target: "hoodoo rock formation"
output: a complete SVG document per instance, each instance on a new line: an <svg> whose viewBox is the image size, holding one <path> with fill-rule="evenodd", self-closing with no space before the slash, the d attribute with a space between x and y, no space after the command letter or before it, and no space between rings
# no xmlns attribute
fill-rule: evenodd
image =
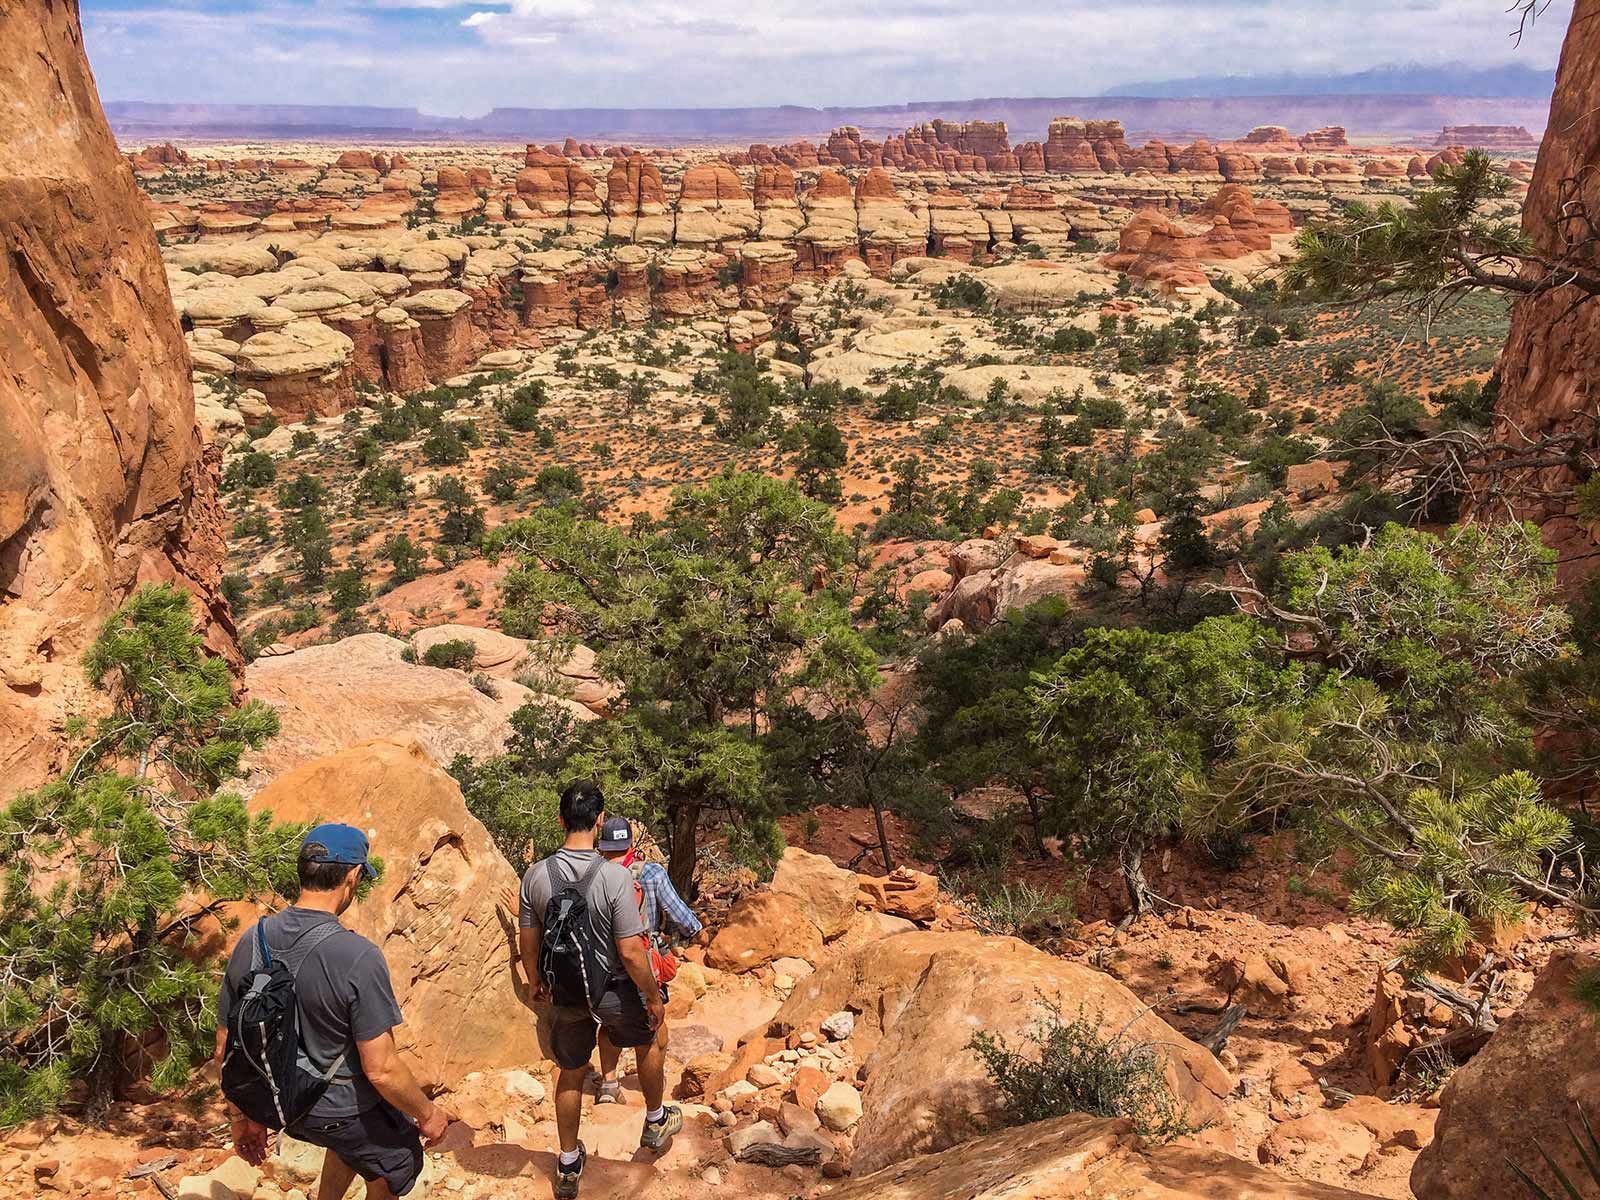
<svg viewBox="0 0 1600 1200"><path fill-rule="evenodd" d="M223 522L214 487L218 460L202 447L196 428L189 359L144 203L110 133L87 65L76 4L28 2L0 7L0 68L9 101L0 112L0 777L17 786L38 780L53 762L65 713L81 704L80 654L110 610L141 582L175 580L195 593L212 649L235 654L232 624L219 594Z"/></svg>
<svg viewBox="0 0 1600 1200"><path fill-rule="evenodd" d="M1514 445L1536 443L1544 437L1581 432L1592 452L1600 446L1600 300L1583 296L1570 286L1519 300L1501 358L1501 384L1493 440ZM1600 94L1600 0L1578 0L1565 40L1548 125L1523 209L1523 229L1537 255L1556 260L1569 258L1591 276L1600 275L1600 244L1595 239L1595 222L1600 222L1600 109L1593 100ZM1515 515L1540 524L1546 543L1559 551L1561 576L1568 582L1593 576L1599 544L1591 524L1578 516L1568 496L1583 479L1565 465L1522 470L1501 483L1495 494L1479 498L1503 517L1507 504Z"/></svg>

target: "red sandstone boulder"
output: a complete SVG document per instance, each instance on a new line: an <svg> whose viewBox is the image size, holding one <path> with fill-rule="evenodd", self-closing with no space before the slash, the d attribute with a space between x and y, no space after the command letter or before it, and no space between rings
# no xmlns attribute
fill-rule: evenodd
<svg viewBox="0 0 1600 1200"><path fill-rule="evenodd" d="M1183 1038L1111 976L1045 953L1016 940L969 933L915 932L880 938L829 960L797 986L769 1027L771 1037L816 1027L834 1013L847 1009L857 1014L851 1045L864 1066L863 1117L854 1130L855 1168L866 1173L918 1153L941 1150L972 1137L998 1112L999 1094L968 1044L974 1030L983 1029L1016 1042L1038 1017L1040 998L1057 1003L1069 1016L1082 1009L1109 1028L1165 1048L1168 1083L1197 1120L1220 1116L1220 1102L1232 1089L1232 1080L1209 1052Z"/></svg>
<svg viewBox="0 0 1600 1200"><path fill-rule="evenodd" d="M1600 1112L1600 1066L1595 1057L1596 1019L1594 1010L1574 997L1574 980L1600 968L1600 957L1572 951L1555 954L1523 1004L1472 1059L1454 1073L1441 1097L1434 1141L1423 1150L1411 1173L1411 1186L1418 1200L1468 1200L1521 1194L1522 1188L1507 1162L1515 1162L1556 1193L1558 1189L1535 1146L1552 1155L1575 1179L1585 1175L1565 1125L1577 1126L1579 1106L1592 1115Z"/></svg>
<svg viewBox="0 0 1600 1200"><path fill-rule="evenodd" d="M515 883L515 874L480 823L468 813L457 784L413 740L387 739L367 742L308 763L275 780L252 799L251 807L290 821L336 820L367 830L386 869L369 895L346 912L343 921L382 948L405 1019L394 1034L424 1087L453 1086L471 1072L526 1066L540 1057L529 1001L511 970L511 929L495 907L497 894Z"/></svg>
<svg viewBox="0 0 1600 1200"><path fill-rule="evenodd" d="M832 939L845 931L855 918L859 887L857 874L838 866L825 856L811 854L796 847L788 847L775 872L770 886L773 893L795 899L824 939Z"/></svg>
<svg viewBox="0 0 1600 1200"><path fill-rule="evenodd" d="M734 904L707 950L706 964L716 969L737 973L753 971L779 958L796 958L814 964L821 960L823 936L806 909L794 896L765 891L746 896Z"/></svg>
<svg viewBox="0 0 1600 1200"><path fill-rule="evenodd" d="M835 1200L1112 1200L1371 1200L1363 1194L1328 1185L1285 1176L1214 1149L1202 1148L1187 1141L1157 1146L1136 1137L1125 1121L1075 1114L990 1134L944 1151L899 1161L862 1177L858 1160L854 1178L829 1194Z"/></svg>

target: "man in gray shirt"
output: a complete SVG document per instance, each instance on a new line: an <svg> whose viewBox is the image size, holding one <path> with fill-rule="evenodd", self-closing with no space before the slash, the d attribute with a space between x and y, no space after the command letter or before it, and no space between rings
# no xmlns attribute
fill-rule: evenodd
<svg viewBox="0 0 1600 1200"><path fill-rule="evenodd" d="M578 1137L585 1084L601 1028L614 1046L636 1048L639 1078L647 1106L640 1145L659 1151L683 1125L681 1109L665 1104L665 1004L650 963L633 877L622 865L600 858L595 841L604 819L604 798L598 786L587 781L570 784L560 797L560 818L567 835L562 849L527 869L519 896L519 953L538 1002L549 1000L549 981L542 977L539 964L551 898L588 877L584 898L587 909L586 941L606 982L588 1008L550 1007L550 1044L558 1066L555 1103L560 1147L554 1195L560 1200L576 1198L587 1154Z"/></svg>
<svg viewBox="0 0 1600 1200"><path fill-rule="evenodd" d="M362 880L373 877L365 834L351 826L330 824L313 828L303 841L297 864L300 894L294 906L261 920L269 952L295 964L295 993L302 1050L314 1069L323 1072L344 1056L330 1084L307 1113L289 1126L289 1135L327 1149L317 1200L340 1200L358 1173L366 1182L367 1200L405 1196L413 1187L421 1170L423 1140L438 1141L453 1117L424 1094L395 1047L392 1029L403 1021L382 952L369 940L343 927L338 918L354 901ZM217 1043L219 1062L226 1051L229 1010L250 982L254 929L242 936L229 959L219 997ZM266 1155L267 1129L234 1110L232 1120L235 1149L246 1161L259 1165ZM293 950L302 937L309 949Z"/></svg>

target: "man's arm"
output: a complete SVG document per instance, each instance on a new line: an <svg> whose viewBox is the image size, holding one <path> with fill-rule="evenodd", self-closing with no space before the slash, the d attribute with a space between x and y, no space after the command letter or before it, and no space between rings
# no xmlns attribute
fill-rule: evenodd
<svg viewBox="0 0 1600 1200"><path fill-rule="evenodd" d="M439 1140L454 1117L426 1096L397 1050L391 1030L373 1039L359 1042L357 1046L363 1072L383 1098L415 1121L425 1141L430 1144Z"/></svg>
<svg viewBox="0 0 1600 1200"><path fill-rule="evenodd" d="M660 918L681 940L690 941L698 939L704 930L703 924L685 901L677 893L666 871L655 864L655 869L647 872Z"/></svg>
<svg viewBox="0 0 1600 1200"><path fill-rule="evenodd" d="M542 929L536 928L518 928L518 949L524 972L531 986L534 1000L538 1003L549 999L548 992L539 970L539 962L542 946Z"/></svg>
<svg viewBox="0 0 1600 1200"><path fill-rule="evenodd" d="M616 939L616 946L620 959L629 976L638 988L644 1001L652 1029L659 1029L665 1020L665 1009L659 986L651 966L646 943L643 937L634 935L629 937Z"/></svg>
<svg viewBox="0 0 1600 1200"><path fill-rule="evenodd" d="M250 1165L259 1166L267 1156L268 1131L266 1127L246 1116L229 1100L230 1131L235 1152ZM216 1031L214 1061L220 1070L225 1051L228 1029L220 1023Z"/></svg>

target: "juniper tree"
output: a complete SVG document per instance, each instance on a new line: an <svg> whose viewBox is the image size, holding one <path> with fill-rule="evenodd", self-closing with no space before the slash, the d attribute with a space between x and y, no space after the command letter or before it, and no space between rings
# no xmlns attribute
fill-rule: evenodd
<svg viewBox="0 0 1600 1200"><path fill-rule="evenodd" d="M1327 298L1367 301L1396 296L1430 321L1474 291L1486 289L1521 295L1537 295L1569 286L1585 299L1600 296L1600 274L1593 265L1593 224L1576 190L1564 207L1559 251L1541 255L1524 232L1512 206L1501 214L1513 182L1482 151L1469 151L1459 166L1440 166L1433 185L1415 195L1410 205L1350 203L1336 217L1310 225L1296 237L1296 255L1284 274L1285 290Z"/></svg>
<svg viewBox="0 0 1600 1200"><path fill-rule="evenodd" d="M488 549L517 559L502 583L502 628L516 635L537 636L552 619L562 633L596 647L598 670L623 690L621 714L599 726L572 765L598 777L612 800L659 822L670 850L670 875L681 890L692 884L702 817L718 813L760 841L772 830L761 738L764 728L805 689L864 690L873 678L873 658L851 625L843 585L852 550L827 509L785 482L758 475L726 473L703 486L676 490L663 516L625 531L561 508L546 507L491 534Z"/></svg>
<svg viewBox="0 0 1600 1200"><path fill-rule="evenodd" d="M198 928L221 918L225 903L290 887L300 827L274 822L269 813L250 813L238 795L216 789L239 772L241 754L266 742L277 731L277 715L260 701L234 705L227 664L203 652L185 592L162 584L140 589L110 618L85 657L85 672L107 709L98 720L72 723L84 743L60 777L15 797L0 812L0 1033L9 1051L0 1060L0 1125L11 1125L78 1099L96 1109L136 1072L141 1054L155 1059L149 1078L158 1090L178 1086L212 1050L215 974L198 949Z"/></svg>
<svg viewBox="0 0 1600 1200"><path fill-rule="evenodd" d="M1194 815L1200 825L1266 814L1299 817L1304 827L1348 846L1356 855L1354 903L1414 933L1411 952L1422 962L1461 951L1474 924L1494 921L1528 900L1565 907L1585 924L1600 916L1600 905L1569 820L1543 800L1534 777L1516 768L1532 761L1531 736L1522 716L1528 673L1569 656L1570 617L1555 601L1554 558L1531 525L1454 527L1439 535L1389 525L1365 544L1335 551L1320 547L1285 556L1278 591L1270 596L1248 583L1228 588L1276 634L1279 656L1320 670L1297 702L1258 710L1239 732L1230 757L1197 792Z"/></svg>

